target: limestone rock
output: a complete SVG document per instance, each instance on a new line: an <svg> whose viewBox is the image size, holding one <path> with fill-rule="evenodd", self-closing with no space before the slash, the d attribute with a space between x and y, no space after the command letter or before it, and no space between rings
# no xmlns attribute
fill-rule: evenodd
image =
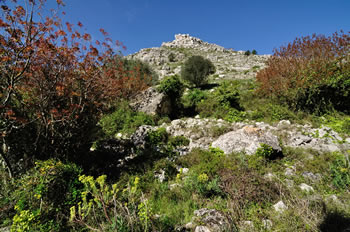
<svg viewBox="0 0 350 232"><path fill-rule="evenodd" d="M314 192L314 191L313 187L308 185L304 183L303 183L299 185L299 188L303 191L310 193L310 192Z"/></svg>
<svg viewBox="0 0 350 232"><path fill-rule="evenodd" d="M302 175L303 177L308 179L314 182L317 182L321 180L322 178L321 174L317 173L318 174L315 174L311 172L303 172Z"/></svg>
<svg viewBox="0 0 350 232"><path fill-rule="evenodd" d="M211 230L206 226L197 226L195 230L195 232L212 232L212 230Z"/></svg>
<svg viewBox="0 0 350 232"><path fill-rule="evenodd" d="M191 224L193 225L197 225L195 231L210 232L220 232L227 231L228 229L232 229L229 231L235 231L236 228L232 228L232 227L226 217L220 212L214 209L201 208L203 209L195 210L194 212L194 216L193 216Z"/></svg>
<svg viewBox="0 0 350 232"><path fill-rule="evenodd" d="M141 125L131 136L131 140L135 146L141 148L145 148L146 144L146 138L149 132L153 130L155 130L155 128L151 126L147 125Z"/></svg>
<svg viewBox="0 0 350 232"><path fill-rule="evenodd" d="M153 87L151 87L146 90L142 92L135 96L130 105L135 111L140 111L148 114L155 115L169 115L171 112L171 103L170 98L163 94L164 93L160 93Z"/></svg>
<svg viewBox="0 0 350 232"><path fill-rule="evenodd" d="M279 152L283 151L279 144L278 138L274 135L267 131L263 131L262 129L250 126L247 126L243 128L236 131L232 131L221 136L216 140L212 144L213 147L219 148L227 154L234 152L245 151L249 155L255 154L256 150L259 148L261 143L267 144L272 147L275 151Z"/></svg>
<svg viewBox="0 0 350 232"><path fill-rule="evenodd" d="M283 201L280 201L274 205L273 204L273 208L276 209L274 210L280 213L284 212L287 208L287 207L284 203Z"/></svg>

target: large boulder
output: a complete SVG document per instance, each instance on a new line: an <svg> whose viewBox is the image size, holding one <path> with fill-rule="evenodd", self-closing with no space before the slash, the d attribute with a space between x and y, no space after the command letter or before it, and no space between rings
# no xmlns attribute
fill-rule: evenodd
<svg viewBox="0 0 350 232"><path fill-rule="evenodd" d="M134 110L143 112L148 114L155 115L169 115L171 112L171 103L170 98L162 93L160 93L153 87L151 87L146 90L142 92L135 96L133 100L131 101L130 105Z"/></svg>
<svg viewBox="0 0 350 232"><path fill-rule="evenodd" d="M262 130L261 128L250 126L246 126L242 128L235 131L232 131L222 135L216 140L212 143L212 147L219 148L225 152L225 154L229 154L233 152L238 152L243 151L249 155L255 154L257 150L261 145L262 143L270 146L277 152L281 152L282 148L280 147L278 137L272 134L271 132Z"/></svg>

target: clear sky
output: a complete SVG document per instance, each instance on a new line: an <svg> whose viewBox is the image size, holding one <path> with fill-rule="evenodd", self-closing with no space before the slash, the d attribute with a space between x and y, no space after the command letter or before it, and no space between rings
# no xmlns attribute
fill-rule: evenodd
<svg viewBox="0 0 350 232"><path fill-rule="evenodd" d="M88 32L96 39L100 38L99 28L104 28L114 40L120 40L128 49L122 53L125 55L136 52L143 48L158 47L164 42L173 40L175 34L183 33L198 37L204 41L217 44L227 48L232 48L236 50L248 50L256 49L259 54L271 54L273 49L292 41L297 37L309 35L313 33L329 35L342 29L346 32L350 31L350 0L215 0L103 0L64 0L66 6L64 10L67 14L64 18L72 23L82 22ZM55 0L48 0L50 6Z"/></svg>

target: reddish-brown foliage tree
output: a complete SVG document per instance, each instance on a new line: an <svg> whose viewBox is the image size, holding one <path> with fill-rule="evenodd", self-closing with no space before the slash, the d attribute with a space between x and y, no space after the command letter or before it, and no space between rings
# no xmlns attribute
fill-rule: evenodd
<svg viewBox="0 0 350 232"><path fill-rule="evenodd" d="M287 103L295 109L299 109L314 112L321 112L334 107L344 111L349 110L350 80L350 38L349 33L340 32L328 37L321 35L315 35L295 39L293 42L274 50L274 55L268 59L267 63L268 67L260 71L257 75L257 80L260 84L259 92L264 95L271 96L275 96L283 102Z"/></svg>
<svg viewBox="0 0 350 232"><path fill-rule="evenodd" d="M103 42L91 41L91 35L84 33L80 33L80 29L83 25L79 21L77 30L72 24L61 22L59 11L63 4L62 1L57 0L57 10L45 11L45 0L26 0L24 5L19 5L16 0L8 1L1 1L0 36L0 66L1 70L0 83L0 142L2 146L0 158L5 162L12 174L11 164L24 156L44 158L55 156L66 156L70 154L77 154L91 142L90 136L96 124L100 113L108 102L120 96L128 96L147 87L143 80L138 77L137 70L130 76L122 67L117 70L111 66L107 66L103 64L115 62L114 56L120 53L112 49L113 42L102 28L101 31L105 38ZM118 41L114 44L119 47L125 47Z"/></svg>

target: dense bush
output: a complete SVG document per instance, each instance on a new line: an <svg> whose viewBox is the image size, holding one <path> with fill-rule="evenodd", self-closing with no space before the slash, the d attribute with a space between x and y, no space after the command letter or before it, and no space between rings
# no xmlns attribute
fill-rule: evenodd
<svg viewBox="0 0 350 232"><path fill-rule="evenodd" d="M240 104L240 98L239 91L237 86L234 82L224 81L211 93L210 98L208 94L207 98L203 99L198 103L196 107L196 111L203 117L207 117L224 118L231 112L235 112L243 109Z"/></svg>
<svg viewBox="0 0 350 232"><path fill-rule="evenodd" d="M330 168L332 180L333 185L337 188L345 191L349 189L350 185L350 164L349 157L341 154L336 154L336 159L331 163Z"/></svg>
<svg viewBox="0 0 350 232"><path fill-rule="evenodd" d="M251 51L253 52L250 54L257 55L257 51L255 49Z"/></svg>
<svg viewBox="0 0 350 232"><path fill-rule="evenodd" d="M176 61L176 57L174 53L171 52L168 56L168 60L171 62L175 62Z"/></svg>
<svg viewBox="0 0 350 232"><path fill-rule="evenodd" d="M179 77L180 76L175 75L173 76L169 76L164 78L160 83L158 89L158 91L167 95L171 98L178 98L182 96L184 90L184 86Z"/></svg>
<svg viewBox="0 0 350 232"><path fill-rule="evenodd" d="M198 88L192 88L194 89L190 89L188 92L183 95L182 100L184 107L191 108L192 108L199 104L199 102L200 102L208 97L208 93Z"/></svg>
<svg viewBox="0 0 350 232"><path fill-rule="evenodd" d="M250 50L247 50L244 54L247 56L251 55L251 54Z"/></svg>
<svg viewBox="0 0 350 232"><path fill-rule="evenodd" d="M121 101L114 106L115 110L113 113L104 115L99 122L99 124L107 137L115 137L119 133L125 136L131 135L139 126L144 125L154 125L155 123L151 116L141 112L137 112L133 111L126 101Z"/></svg>
<svg viewBox="0 0 350 232"><path fill-rule="evenodd" d="M172 109L172 115L168 115L172 118L178 117L179 112L182 107L180 100L181 97L184 91L184 85L180 79L179 76L175 75L173 76L169 76L164 78L160 83L158 87L158 91L165 94L166 95L170 98Z"/></svg>
<svg viewBox="0 0 350 232"><path fill-rule="evenodd" d="M80 198L80 194L83 186L79 183L78 178L81 172L79 168L72 164L66 164L52 159L45 161L37 161L35 167L19 180L18 186L17 190L13 193L13 198L16 202L15 208L16 214L13 218L13 222L11 231L67 231L68 227L68 222L69 208L73 205L77 203Z"/></svg>
<svg viewBox="0 0 350 232"><path fill-rule="evenodd" d="M197 87L207 82L207 78L210 74L214 74L215 72L215 67L210 60L204 58L200 56L192 56L186 61L182 67L181 72L181 76L183 80L187 81Z"/></svg>
<svg viewBox="0 0 350 232"><path fill-rule="evenodd" d="M267 62L268 67L260 71L257 75L257 79L260 84L259 91L262 95L277 97L282 102L284 102L294 109L301 110L313 113L323 113L329 110L335 109L349 113L350 105L350 65L349 54L350 38L348 33L340 32L342 33L335 33L331 36L316 35L299 38L275 51L273 56Z"/></svg>

